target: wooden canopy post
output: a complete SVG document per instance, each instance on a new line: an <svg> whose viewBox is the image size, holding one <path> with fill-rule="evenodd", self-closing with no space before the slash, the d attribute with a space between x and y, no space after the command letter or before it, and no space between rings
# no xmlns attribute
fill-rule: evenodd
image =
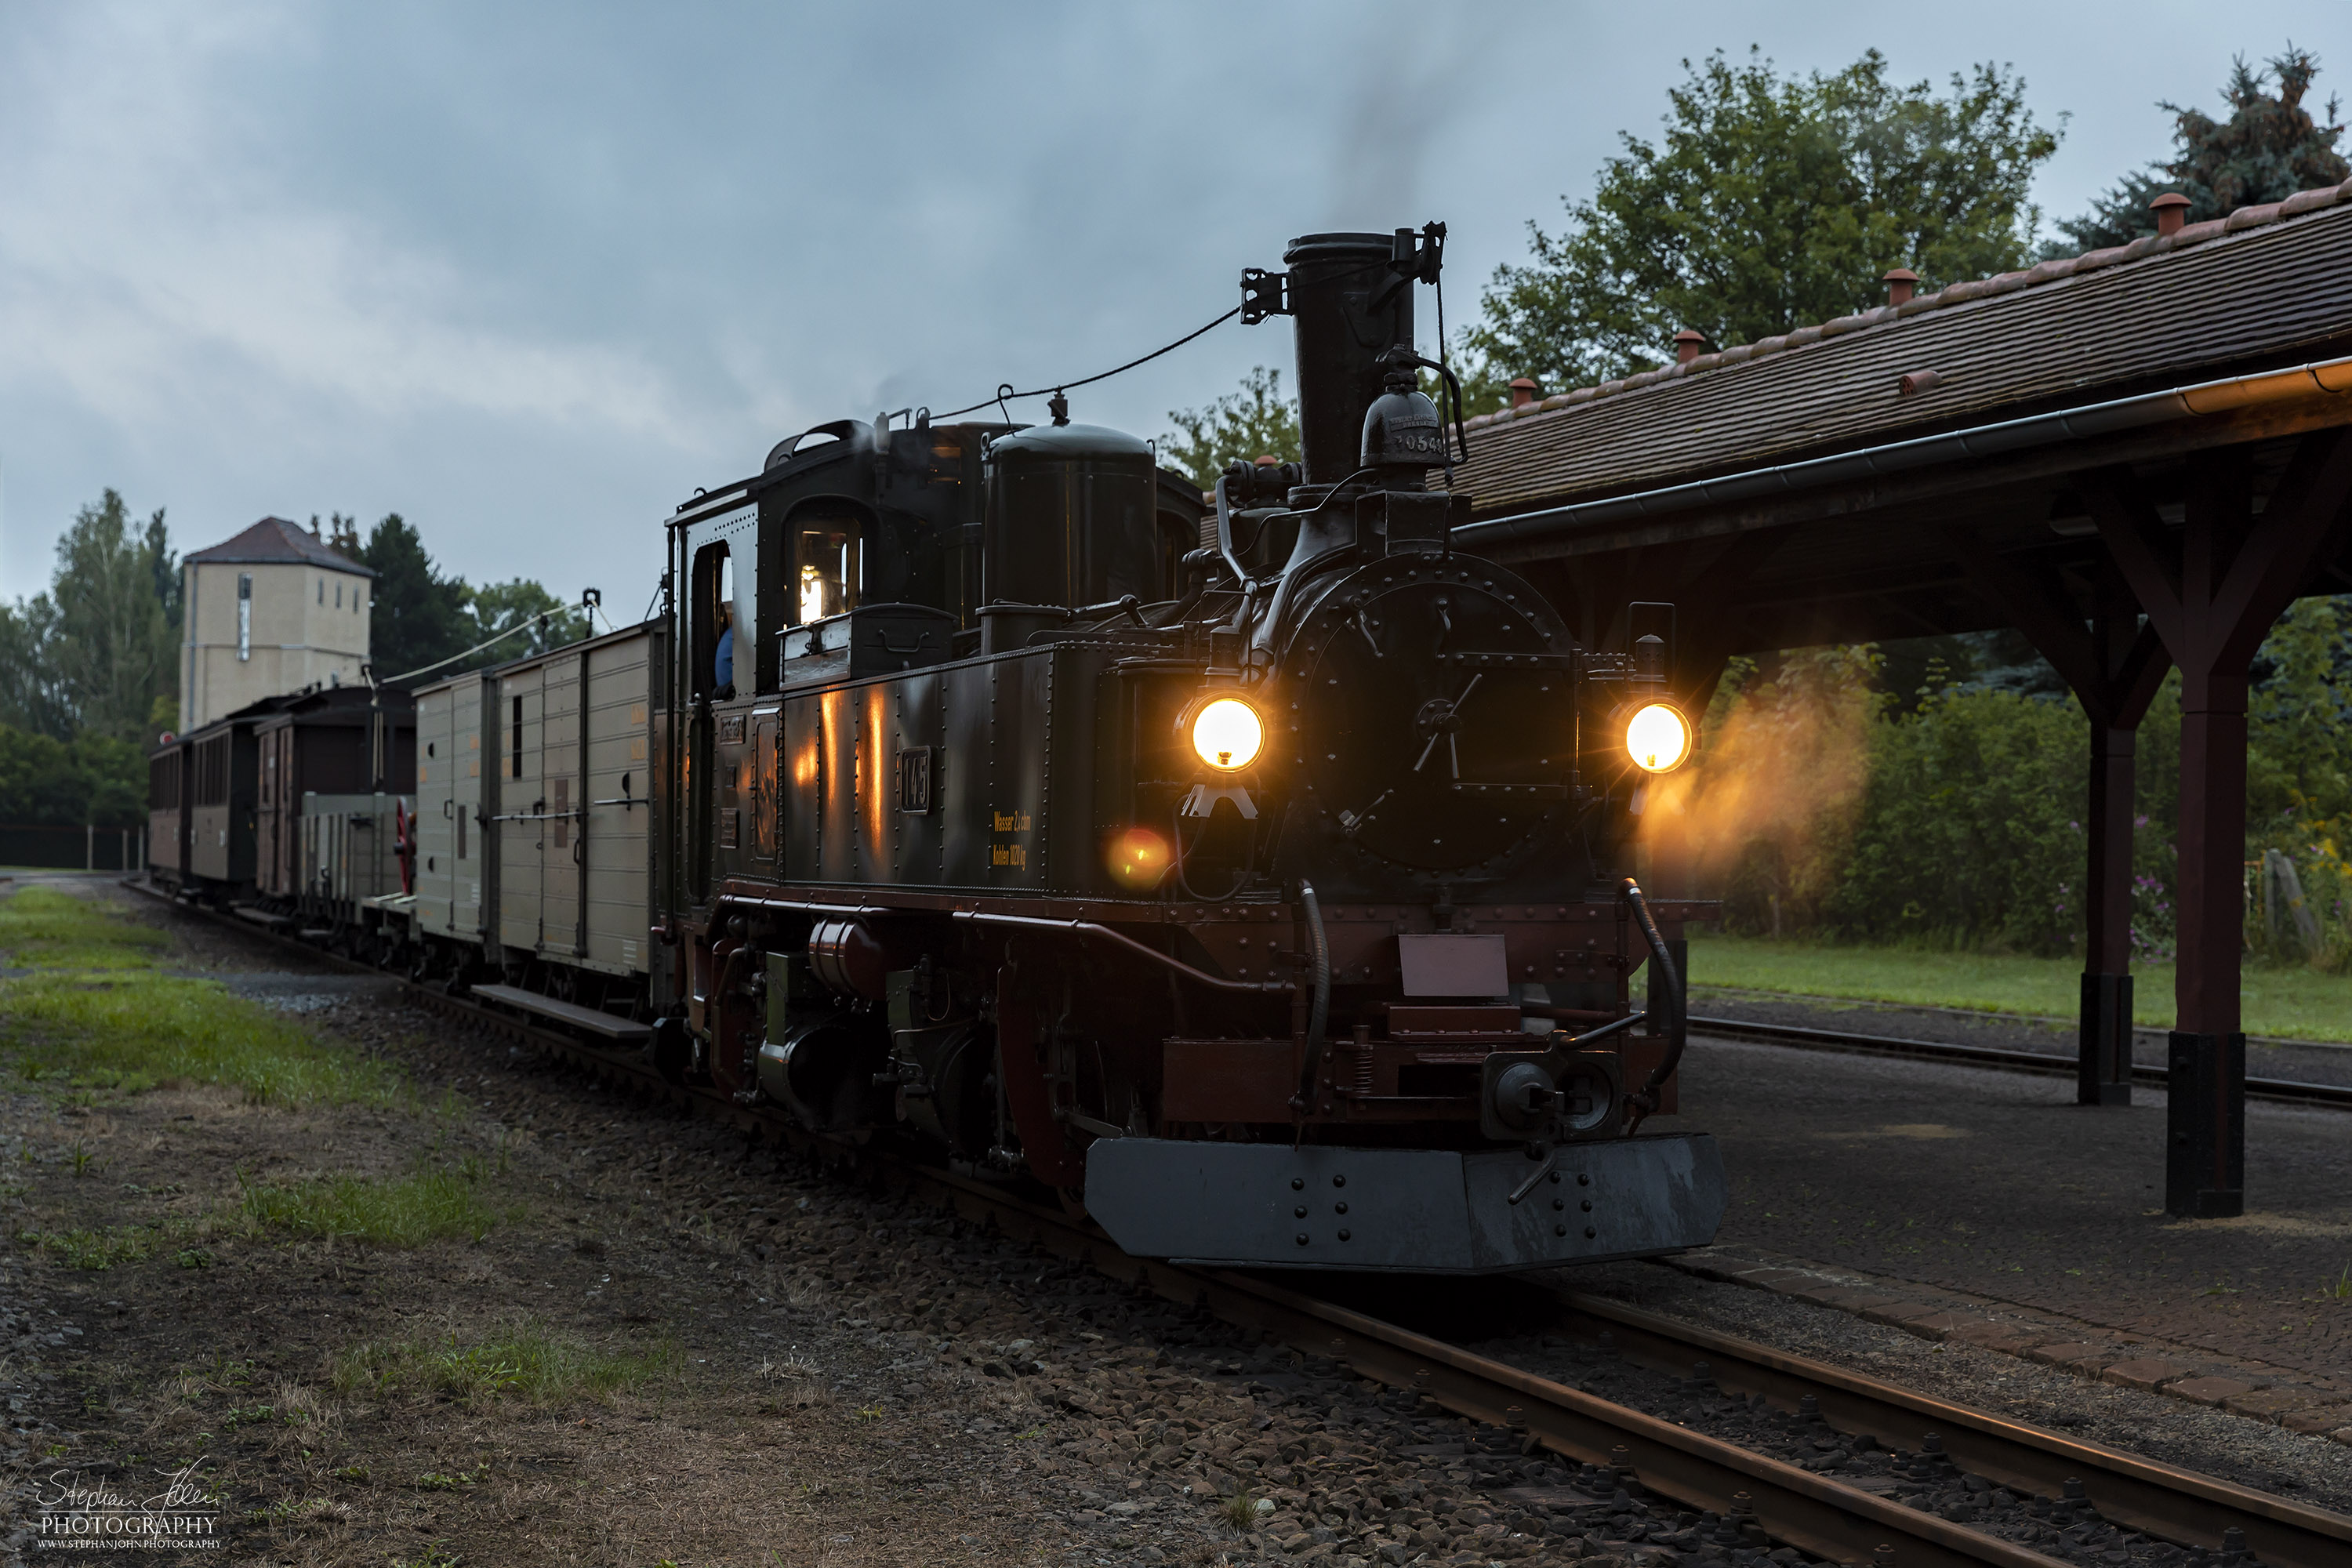
<svg viewBox="0 0 2352 1568"><path fill-rule="evenodd" d="M2243 447L2200 453L2189 459L2184 523L2177 548L2129 469L2105 470L2085 489L2107 547L2182 672L2176 1026L2168 1041L2167 1211L2184 1217L2227 1217L2243 1212L2244 1047L2240 1005L2249 665L2263 637L2317 565L2340 547L2352 485L2352 433L2339 427L2304 436L2259 519L2253 514L2252 468Z"/></svg>
<svg viewBox="0 0 2352 1568"><path fill-rule="evenodd" d="M1980 593L2001 609L2069 684L2089 719L2085 874L2085 960L2080 992L2077 1099L2084 1105L2128 1105L2132 1097L2133 982L2129 972L2137 730L2171 663L2154 625L2142 626L2140 607L2111 565L2093 584L2093 613L2087 624L2057 572L2022 566L1986 550L1974 535L1956 531L1950 536L1953 557Z"/></svg>

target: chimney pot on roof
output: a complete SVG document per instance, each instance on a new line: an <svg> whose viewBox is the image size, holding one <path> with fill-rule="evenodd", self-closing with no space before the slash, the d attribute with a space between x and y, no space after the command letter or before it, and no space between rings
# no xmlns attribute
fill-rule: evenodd
<svg viewBox="0 0 2352 1568"><path fill-rule="evenodd" d="M2191 203L2186 195L2177 192L2168 192L2156 197L2148 205L2156 215L2158 232L2160 237L2168 237L2178 232L2185 224L2187 211Z"/></svg>
<svg viewBox="0 0 2352 1568"><path fill-rule="evenodd" d="M1705 335L1694 329L1686 328L1675 334L1677 363L1687 364L1700 353L1706 341Z"/></svg>
<svg viewBox="0 0 2352 1568"><path fill-rule="evenodd" d="M1539 391L1539 384L1533 378L1522 376L1515 379L1509 384L1511 405L1514 409L1525 406L1535 400Z"/></svg>
<svg viewBox="0 0 2352 1568"><path fill-rule="evenodd" d="M1919 276L1910 268L1898 267L1889 270L1883 275L1883 280L1887 286L1889 305L1900 306L1915 297Z"/></svg>

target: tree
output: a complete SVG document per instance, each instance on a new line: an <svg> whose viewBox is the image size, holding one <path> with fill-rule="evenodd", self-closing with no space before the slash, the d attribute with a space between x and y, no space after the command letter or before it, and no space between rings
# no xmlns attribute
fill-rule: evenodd
<svg viewBox="0 0 2352 1568"><path fill-rule="evenodd" d="M488 584L468 590L470 621L469 644L484 642L545 616L532 629L520 632L484 650L474 662L483 666L548 650L593 636L594 627L584 606L565 604L535 581L518 578L503 584Z"/></svg>
<svg viewBox="0 0 2352 1568"><path fill-rule="evenodd" d="M1231 462L1271 455L1283 461L1301 461L1302 449L1297 401L1282 394L1282 372L1261 364L1244 377L1240 388L1199 409L1171 410L1168 416L1179 431L1160 437L1160 461L1187 474L1202 490L1213 489L1218 476Z"/></svg>
<svg viewBox="0 0 2352 1568"><path fill-rule="evenodd" d="M2236 57L2221 96L2231 113L2224 121L2165 100L2158 106L2174 116L2176 146L2173 157L2126 176L2083 216L2055 225L2065 237L2044 247L2060 255L2120 246L2156 230L2148 205L2158 194L2174 191L2189 197L2188 222L2223 216L2239 206L2276 202L2299 191L2342 183L2352 171L2336 149L2344 132L2338 100L2330 98L2324 126L2302 104L2318 68L2317 57L2291 44L2259 72Z"/></svg>
<svg viewBox="0 0 2352 1568"><path fill-rule="evenodd" d="M1953 79L1941 97L1925 81L1899 86L1875 49L1835 74L1784 78L1754 49L1742 66L1713 54L1668 93L1671 109L1657 143L1624 135L1624 153L1603 165L1591 201L1564 202L1569 222L1556 236L1530 222L1531 260L1498 268L1484 297L1484 321L1465 335L1465 346L1488 359L1487 384L1527 374L1553 391L1662 363L1678 330L1694 328L1717 347L1748 342L1883 303L1885 271L1908 266L1936 285L2012 268L2025 261L2040 213L2027 199L2033 171L2057 150L2059 132L2038 124L2024 104L2024 80L1990 62Z"/></svg>
<svg viewBox="0 0 2352 1568"><path fill-rule="evenodd" d="M176 674L172 619L160 589L174 574L162 510L154 513L143 530L134 530L121 494L109 488L99 503L83 507L60 541L50 597L57 608L53 658L79 731L128 741L144 741L155 697L173 689Z"/></svg>
<svg viewBox="0 0 2352 1568"><path fill-rule="evenodd" d="M472 621L467 611L467 588L462 579L444 576L434 564L418 534L398 513L390 513L375 524L355 558L376 573L370 625L371 666L383 679L437 664L472 645Z"/></svg>
<svg viewBox="0 0 2352 1568"><path fill-rule="evenodd" d="M45 592L12 605L0 604L0 725L62 742L73 732L74 716L57 654L57 608Z"/></svg>

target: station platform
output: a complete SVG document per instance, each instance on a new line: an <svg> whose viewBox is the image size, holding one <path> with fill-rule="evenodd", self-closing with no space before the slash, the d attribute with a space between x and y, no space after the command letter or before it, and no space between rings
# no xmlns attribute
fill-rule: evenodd
<svg viewBox="0 0 2352 1568"><path fill-rule="evenodd" d="M2166 1122L2163 1091L2142 1089L2130 1107L2081 1108L2069 1080L1926 1061L1811 1051L1693 1036L1682 1071L1682 1114L1664 1128L1711 1131L1721 1142L1732 1197L1716 1245L1675 1260L1680 1268L1796 1295L1935 1338L1954 1337L2103 1380L2168 1394L2352 1444L2352 1112L2252 1101L2247 1108L2246 1215L2228 1220L2174 1220L2161 1211Z"/></svg>

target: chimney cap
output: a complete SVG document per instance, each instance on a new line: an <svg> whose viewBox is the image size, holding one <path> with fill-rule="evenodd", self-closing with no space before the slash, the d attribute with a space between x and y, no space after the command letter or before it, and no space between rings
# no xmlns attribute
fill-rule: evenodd
<svg viewBox="0 0 2352 1568"><path fill-rule="evenodd" d="M2150 210L2160 211L2170 208L2184 208L2191 205L2189 197L2179 192L2168 192L2157 196L2148 204Z"/></svg>
<svg viewBox="0 0 2352 1568"><path fill-rule="evenodd" d="M1524 388L1531 391L1539 389L1539 383L1528 376L1521 376L1513 379L1508 384L1513 388Z"/></svg>
<svg viewBox="0 0 2352 1568"><path fill-rule="evenodd" d="M1675 340L1676 346L1678 363L1686 364L1698 356L1707 340L1704 333L1691 328L1685 328L1676 333Z"/></svg>
<svg viewBox="0 0 2352 1568"><path fill-rule="evenodd" d="M1675 340L1678 344L1685 342L1703 343L1706 341L1705 334L1694 329L1686 327L1676 333Z"/></svg>
<svg viewBox="0 0 2352 1568"><path fill-rule="evenodd" d="M1508 384L1510 395L1510 406L1515 409L1525 406L1534 402L1540 389L1539 384L1533 377L1521 376L1512 380Z"/></svg>
<svg viewBox="0 0 2352 1568"><path fill-rule="evenodd" d="M1882 281L1890 282L1918 282L1919 275L1908 268L1897 267L1888 269L1882 277Z"/></svg>

